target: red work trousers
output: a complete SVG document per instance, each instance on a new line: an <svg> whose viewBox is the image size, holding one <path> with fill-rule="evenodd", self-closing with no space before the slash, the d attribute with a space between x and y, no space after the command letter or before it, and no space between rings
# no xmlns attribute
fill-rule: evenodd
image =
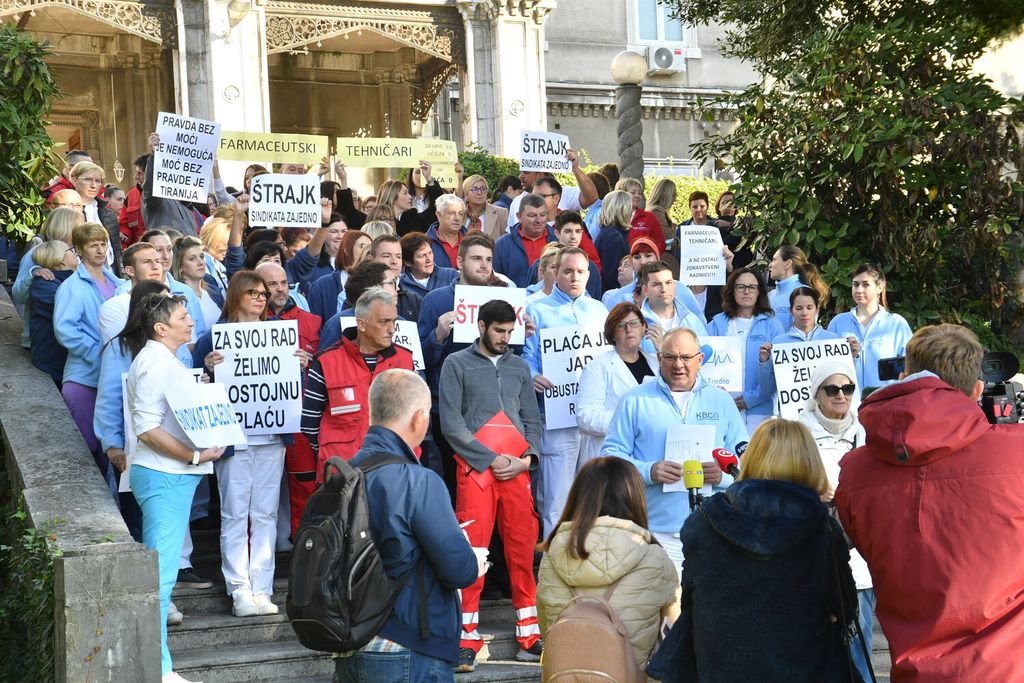
<svg viewBox="0 0 1024 683"><path fill-rule="evenodd" d="M317 456L313 451L306 436L300 433L295 433L293 444L286 446L285 452L285 465L290 503L290 516L291 538L295 538L307 502L317 486L316 481Z"/></svg>
<svg viewBox="0 0 1024 683"><path fill-rule="evenodd" d="M459 462L456 486L456 515L460 523L474 521L464 529L473 547L488 547L497 521L504 544L505 556L510 578L513 607L516 613L516 638L521 648L529 649L540 637L536 606L536 584L533 572L534 549L539 531L539 521L533 506L529 473L523 472L511 480L501 481L494 478L490 471L467 473L467 468ZM485 579L482 575L474 584L462 590L463 625L460 646L479 652L483 644L478 628L479 624L479 601Z"/></svg>

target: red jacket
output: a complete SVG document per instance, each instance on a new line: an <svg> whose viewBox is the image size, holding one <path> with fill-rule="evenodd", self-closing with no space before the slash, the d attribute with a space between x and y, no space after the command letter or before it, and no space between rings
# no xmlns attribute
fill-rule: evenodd
<svg viewBox="0 0 1024 683"><path fill-rule="evenodd" d="M319 446L318 458L321 464L334 455L350 460L358 450L369 427L368 400L369 387L374 377L388 369L397 368L413 370L412 354L402 347L392 346L381 351L373 373L368 368L356 343L343 336L338 344L325 351L318 357L322 370L326 389L327 403L320 421L318 442ZM322 475L322 467L318 467L318 482Z"/></svg>
<svg viewBox="0 0 1024 683"><path fill-rule="evenodd" d="M142 194L141 189L137 186L133 186L126 194L125 202L119 217L119 230L123 247L127 247L139 241L146 230L141 210Z"/></svg>
<svg viewBox="0 0 1024 683"><path fill-rule="evenodd" d="M634 241L640 237L646 237L652 240L658 247L659 253L663 254L665 250L665 243L664 232L658 219L652 212L641 209L635 211L631 221L631 227L628 234L628 241L631 246Z"/></svg>
<svg viewBox="0 0 1024 683"><path fill-rule="evenodd" d="M842 459L839 484L835 499L843 526L869 565L877 599L876 614L888 640L893 665L892 681L999 683L1024 680L1024 425L989 425L977 404L934 376L923 376L880 389L863 402L859 416L867 432L867 445L850 452Z"/></svg>
<svg viewBox="0 0 1024 683"><path fill-rule="evenodd" d="M316 354L319 343L322 320L319 316L303 310L296 305L293 299L289 298L288 302L281 313L277 314L274 319L281 320L298 320L299 347L311 354Z"/></svg>

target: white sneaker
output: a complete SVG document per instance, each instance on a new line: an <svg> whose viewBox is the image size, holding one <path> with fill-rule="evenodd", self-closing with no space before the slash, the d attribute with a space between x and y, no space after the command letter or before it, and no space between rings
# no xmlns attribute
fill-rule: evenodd
<svg viewBox="0 0 1024 683"><path fill-rule="evenodd" d="M175 604L171 602L168 607L167 620L167 626L176 626L181 624L183 620L183 613L176 608Z"/></svg>
<svg viewBox="0 0 1024 683"><path fill-rule="evenodd" d="M271 596L265 593L257 593L254 597L254 601L258 608L260 615L275 615L279 613L279 609L277 605L273 603Z"/></svg>
<svg viewBox="0 0 1024 683"><path fill-rule="evenodd" d="M200 681L191 681L184 678L175 672L172 671L162 676L162 683L203 683Z"/></svg>
<svg viewBox="0 0 1024 683"><path fill-rule="evenodd" d="M260 610L249 591L237 591L233 596L233 605L232 612L235 617L248 617L260 615Z"/></svg>

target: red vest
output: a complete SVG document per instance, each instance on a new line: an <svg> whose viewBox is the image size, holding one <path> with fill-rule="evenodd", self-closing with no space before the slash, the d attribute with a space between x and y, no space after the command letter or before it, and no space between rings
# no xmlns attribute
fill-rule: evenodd
<svg viewBox="0 0 1024 683"><path fill-rule="evenodd" d="M318 347L322 322L321 317L303 310L296 305L293 304L275 318L279 320L298 320L299 347L303 350L315 355Z"/></svg>
<svg viewBox="0 0 1024 683"><path fill-rule="evenodd" d="M351 459L360 447L369 425L368 396L370 384L375 376L394 367L413 371L413 361L411 353L405 349L394 345L380 352L374 372L370 372L355 342L343 337L338 344L323 352L319 357L326 386L328 404L321 419L319 437L319 462L323 463L328 457L339 456L346 460ZM323 472L318 467L318 480Z"/></svg>

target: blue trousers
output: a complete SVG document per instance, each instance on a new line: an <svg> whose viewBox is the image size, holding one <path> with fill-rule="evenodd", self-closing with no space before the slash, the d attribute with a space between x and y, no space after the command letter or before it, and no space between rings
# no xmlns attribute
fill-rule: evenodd
<svg viewBox="0 0 1024 683"><path fill-rule="evenodd" d="M340 683L394 683L400 681L407 681L419 683L438 683L454 681L454 667L450 663L409 650L393 652L358 652L354 655L336 659L336 674Z"/></svg>
<svg viewBox="0 0 1024 683"><path fill-rule="evenodd" d="M169 474L134 464L130 469L130 481L133 493L142 511L142 529L143 541L147 548L156 550L158 555L162 673L166 674L172 670L171 660L167 644L167 615L172 591L176 582L183 541L188 528L190 512L195 491L202 475L182 474Z"/></svg>
<svg viewBox="0 0 1024 683"><path fill-rule="evenodd" d="M871 647L872 649L873 622L876 600L873 588L858 590L859 624L863 633L868 654L867 660L862 651L859 639L855 637L850 646L852 658L855 666L865 683L871 683L871 676L872 666L870 661Z"/></svg>

